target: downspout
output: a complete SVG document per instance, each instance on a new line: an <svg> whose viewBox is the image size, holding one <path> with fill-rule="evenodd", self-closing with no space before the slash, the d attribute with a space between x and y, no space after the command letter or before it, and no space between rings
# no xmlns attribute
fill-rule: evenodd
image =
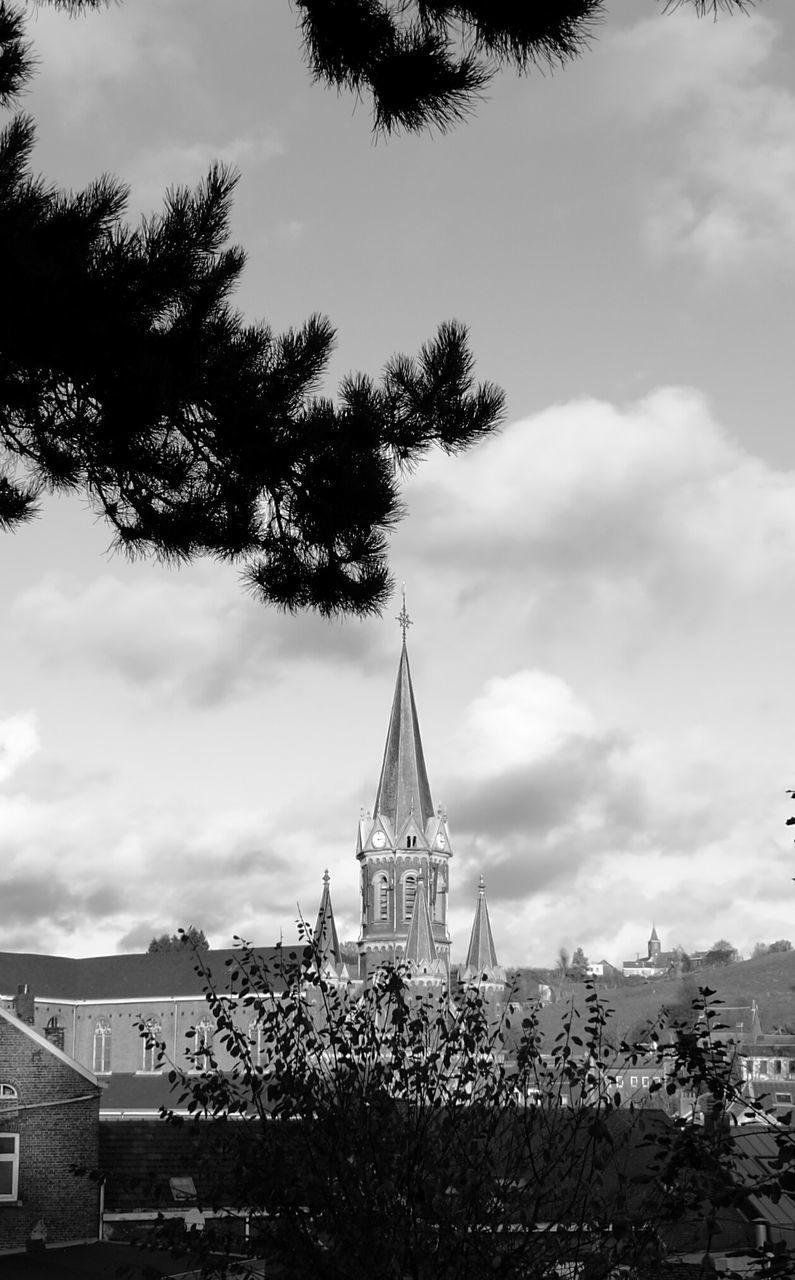
<svg viewBox="0 0 795 1280"><path fill-rule="evenodd" d="M73 1030L72 1053L72 1057L76 1059L76 1009L77 1005L75 1001L73 1005Z"/></svg>

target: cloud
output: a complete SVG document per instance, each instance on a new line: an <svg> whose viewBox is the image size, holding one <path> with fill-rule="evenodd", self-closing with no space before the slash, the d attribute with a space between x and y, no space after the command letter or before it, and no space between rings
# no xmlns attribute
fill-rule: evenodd
<svg viewBox="0 0 795 1280"><path fill-rule="evenodd" d="M619 599L623 617L635 627L639 611L668 612L673 602L696 616L704 613L720 594L778 589L795 574L795 473L779 472L740 448L721 428L704 397L690 388L663 388L626 407L586 398L557 406L509 426L502 434L460 459L429 463L410 491L410 504L422 542L413 553L456 572L465 564L462 590L508 590L512 607L537 597L554 597L556 610L567 620L600 603L613 610Z"/></svg>
<svg viewBox="0 0 795 1280"><path fill-rule="evenodd" d="M212 164L218 162L242 171L245 177L253 168L284 154L284 141L273 128L263 127L251 133L224 140L177 142L145 149L134 156L125 166L124 177L131 190L130 212L150 213L162 206L165 192L181 186L195 188L206 176ZM284 235L289 239L300 235L300 224L290 224Z"/></svg>
<svg viewBox="0 0 795 1280"><path fill-rule="evenodd" d="M39 747L39 739L34 715L30 713L12 715L0 721L0 782L5 782L16 772L18 768L34 756Z"/></svg>
<svg viewBox="0 0 795 1280"><path fill-rule="evenodd" d="M47 83L57 95L61 114L75 123L97 110L100 102L121 83L136 77L143 71L169 83L178 73L184 77L191 65L192 56L179 32L175 14L162 5L142 3L86 13L73 17L44 6L38 6L28 22L27 34L43 67Z"/></svg>
<svg viewBox="0 0 795 1280"><path fill-rule="evenodd" d="M285 656L295 661L320 661L352 666L361 671L381 669L386 659L381 638L359 621L331 622L317 617L287 618L246 596L238 582L216 572L198 573L193 581L159 575L151 568L139 576L101 576L79 590L51 576L25 589L12 603L11 614L20 632L49 666L84 666L118 679L148 696L205 707L239 697L273 679Z"/></svg>
<svg viewBox="0 0 795 1280"><path fill-rule="evenodd" d="M662 20L650 17L613 39L608 56L617 74L608 91L625 124L643 126L647 154L656 165L645 215L644 236L653 255L661 260L676 256L693 259L712 272L764 258L780 267L795 246L795 94L772 81L772 57L781 33L775 23L759 12L716 23L700 21L684 8Z"/></svg>

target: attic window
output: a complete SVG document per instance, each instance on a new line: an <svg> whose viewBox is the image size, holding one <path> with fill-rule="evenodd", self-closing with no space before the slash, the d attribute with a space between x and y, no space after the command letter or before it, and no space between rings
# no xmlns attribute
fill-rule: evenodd
<svg viewBox="0 0 795 1280"><path fill-rule="evenodd" d="M0 1099L4 1100L11 1099L18 1099L18 1094L16 1089L14 1086L4 1083L0 1083Z"/></svg>
<svg viewBox="0 0 795 1280"><path fill-rule="evenodd" d="M169 1184L173 1200L177 1203L195 1202L197 1198L196 1190L194 1180L192 1176L169 1177Z"/></svg>

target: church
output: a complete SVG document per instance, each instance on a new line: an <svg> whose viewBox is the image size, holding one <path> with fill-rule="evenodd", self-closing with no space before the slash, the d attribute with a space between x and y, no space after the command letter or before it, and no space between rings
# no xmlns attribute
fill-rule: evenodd
<svg viewBox="0 0 795 1280"><path fill-rule="evenodd" d="M381 963L404 963L411 983L420 991L449 988L452 975L448 909L453 851L446 811L434 807L422 743L407 646L408 617L404 601L400 616L402 642L384 752L372 810L360 813L354 854L360 867L361 917L357 964L342 961L327 872L324 876L314 935L328 974L339 982L364 983ZM166 1044L171 1062L185 1066L188 1053L199 1053L212 1042L213 1025L191 951L79 958L0 952L0 1008L10 1011L99 1078L102 1084L101 1115L108 1119L152 1116L171 1101L166 1072L158 1068L155 1052L138 1032L142 1020ZM481 876L466 961L457 977L466 982L477 982L496 1005L505 997L505 971L498 963ZM202 952L204 963L217 982L222 982L234 949ZM254 947L276 974L286 948ZM247 1028L253 1045L257 1042L256 1024Z"/></svg>

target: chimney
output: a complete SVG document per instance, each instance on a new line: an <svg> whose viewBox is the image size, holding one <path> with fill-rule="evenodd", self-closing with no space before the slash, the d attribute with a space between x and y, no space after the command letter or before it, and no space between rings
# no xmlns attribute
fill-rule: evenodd
<svg viewBox="0 0 795 1280"><path fill-rule="evenodd" d="M17 994L13 997L13 1011L20 1020L32 1026L35 1020L35 999L28 983L18 984Z"/></svg>

